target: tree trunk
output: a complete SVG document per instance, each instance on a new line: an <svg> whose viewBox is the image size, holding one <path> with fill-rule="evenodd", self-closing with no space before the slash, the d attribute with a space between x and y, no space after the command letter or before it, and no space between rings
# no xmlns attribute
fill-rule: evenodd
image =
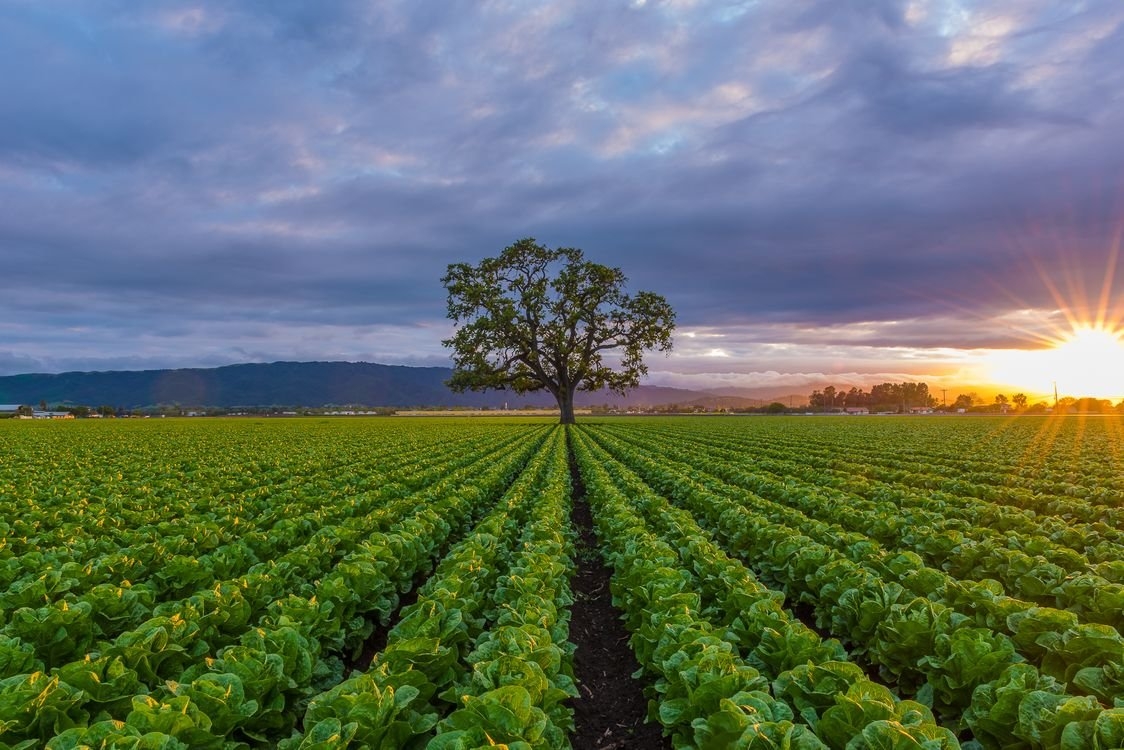
<svg viewBox="0 0 1124 750"><path fill-rule="evenodd" d="M574 409L574 393L571 389L561 388L556 395L560 411L560 424L575 424Z"/></svg>

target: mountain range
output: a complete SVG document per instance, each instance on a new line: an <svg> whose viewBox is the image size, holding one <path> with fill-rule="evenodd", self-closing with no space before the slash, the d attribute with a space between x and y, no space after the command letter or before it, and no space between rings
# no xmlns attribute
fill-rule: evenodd
<svg viewBox="0 0 1124 750"><path fill-rule="evenodd" d="M454 393L445 384L452 374L451 368L398 366L359 362L273 362L205 368L21 374L0 377L0 404L80 404L135 408L165 404L220 407L257 406L293 406L316 407L352 404L392 407L487 407L554 406L554 399L545 392L521 395L506 391ZM761 406L761 399L658 386L641 385L623 397L606 391L576 394L578 407L605 404L621 407L660 406L675 403L706 408Z"/></svg>

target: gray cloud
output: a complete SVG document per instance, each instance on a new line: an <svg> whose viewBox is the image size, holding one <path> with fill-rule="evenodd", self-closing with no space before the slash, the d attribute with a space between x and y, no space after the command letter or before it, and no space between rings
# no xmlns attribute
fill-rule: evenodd
<svg viewBox="0 0 1124 750"><path fill-rule="evenodd" d="M624 267L635 285L668 295L685 326L724 329L747 346L788 336L794 346L827 346L816 332L883 324L850 353L957 348L1027 346L1027 333L1006 323L1020 309L1046 320L1062 303L1093 316L1121 223L1124 113L1124 9L1116 3L900 3L555 2L537 5L457 2L330 3L254 2L40 3L23 0L0 7L0 66L22 73L0 81L0 247L7 288L0 312L0 373L114 362L209 364L260 358L393 358L397 361L440 362L444 307L439 279L447 263L491 255L521 235L583 248L596 260ZM683 372L712 366L702 354L670 361ZM808 349L809 357L828 364L849 355ZM381 349L363 330L385 332L395 343ZM1124 273L1107 287L1113 300L1124 293Z"/></svg>

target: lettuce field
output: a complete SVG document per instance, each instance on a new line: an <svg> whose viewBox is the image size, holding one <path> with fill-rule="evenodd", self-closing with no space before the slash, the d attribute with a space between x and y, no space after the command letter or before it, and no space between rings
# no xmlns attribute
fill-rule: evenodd
<svg viewBox="0 0 1124 750"><path fill-rule="evenodd" d="M594 419L568 429L534 419L239 419L0 422L0 748L275 748L630 748L1107 750L1124 747L1124 428L1118 418L713 418Z"/></svg>

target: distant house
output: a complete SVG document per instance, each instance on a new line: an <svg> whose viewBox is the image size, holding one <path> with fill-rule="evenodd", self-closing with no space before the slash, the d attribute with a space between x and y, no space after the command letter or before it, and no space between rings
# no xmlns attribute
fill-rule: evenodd
<svg viewBox="0 0 1124 750"><path fill-rule="evenodd" d="M914 406L909 408L909 412L912 414L933 414L935 410L931 407L927 406Z"/></svg>
<svg viewBox="0 0 1124 750"><path fill-rule="evenodd" d="M35 419L74 419L74 415L72 413L64 411L46 411L34 410L32 416Z"/></svg>
<svg viewBox="0 0 1124 750"><path fill-rule="evenodd" d="M869 408L865 407L845 407L845 413L851 415L869 415Z"/></svg>

